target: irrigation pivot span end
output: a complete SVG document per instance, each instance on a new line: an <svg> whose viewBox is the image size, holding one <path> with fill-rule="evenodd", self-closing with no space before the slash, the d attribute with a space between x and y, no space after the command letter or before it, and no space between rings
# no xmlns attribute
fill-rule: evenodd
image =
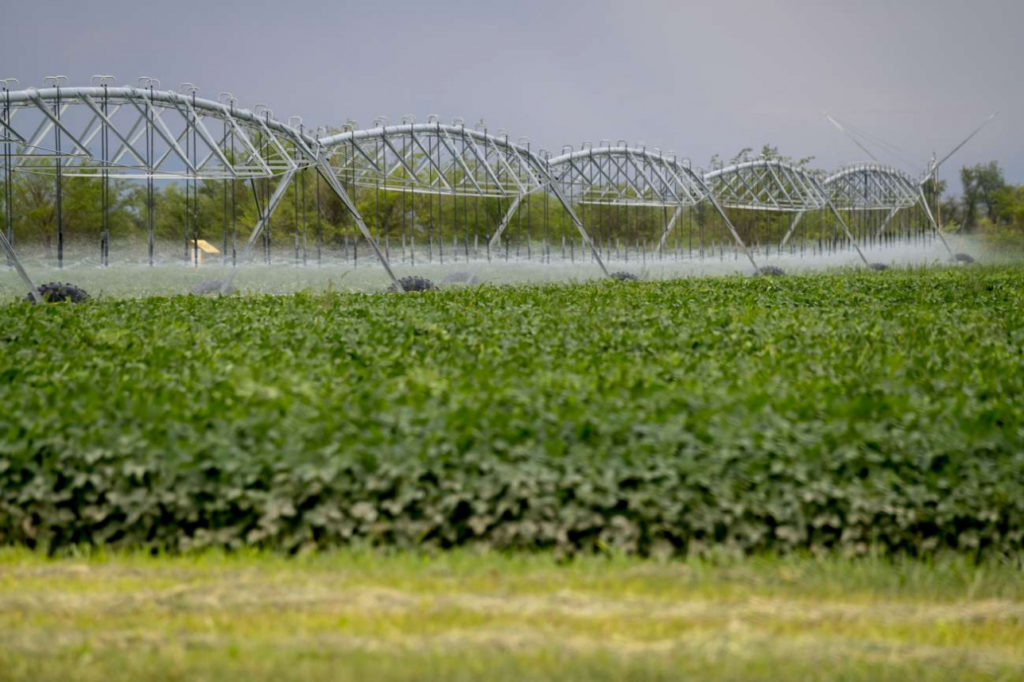
<svg viewBox="0 0 1024 682"><path fill-rule="evenodd" d="M709 172L703 177L719 202L727 208L788 213L796 213L798 217L808 210L827 209L832 213L852 246L865 265L869 263L856 239L836 208L822 184L813 174L802 168L778 160L761 159L735 164Z"/></svg>
<svg viewBox="0 0 1024 682"><path fill-rule="evenodd" d="M566 212L603 273L608 276L608 271L583 223L553 177L549 164L526 146L510 142L507 136L497 136L461 125L449 125L436 122L421 124L412 123L348 131L320 140L325 162L339 178L347 178L351 185L383 190L465 197L510 199L512 205L490 239L495 244L524 197L539 192L550 192Z"/></svg>
<svg viewBox="0 0 1024 682"><path fill-rule="evenodd" d="M195 201L198 180L252 180L282 176L279 188L286 189L293 174L304 168L316 168L321 174L327 172L317 139L298 128L276 120L269 110L257 111L236 108L232 97L218 102L198 97L196 86L185 84L185 93L158 89L158 81L148 78L140 88L111 86L111 77L102 77L102 84L85 87L55 87L14 91L3 88L0 124L3 134L5 182L9 186L13 172L51 173L57 184L56 218L58 237L58 265L63 263L63 221L60 190L65 177L100 177L103 184L102 220L105 228L109 218L109 181L116 178L146 180L151 198L153 181L159 179L185 180L186 202ZM373 247L394 284L401 287L382 253L341 186L329 180L328 184L353 214L364 236ZM186 210L186 221L192 222L195 257L198 261L197 226L194 211ZM248 255L269 211L264 212L245 248ZM147 221L151 254L153 241L152 202L148 203ZM104 229L100 254L105 255L109 237ZM12 248L7 257L17 260Z"/></svg>
<svg viewBox="0 0 1024 682"><path fill-rule="evenodd" d="M687 165L675 158L642 148L633 148L624 145L583 149L563 154L548 160L553 178L582 204L596 205L661 207L673 209L672 217L667 221L658 243L657 252L661 252L670 233L684 208L696 206L704 201L710 202L722 218L731 235L756 270L757 266L753 256L704 180Z"/></svg>

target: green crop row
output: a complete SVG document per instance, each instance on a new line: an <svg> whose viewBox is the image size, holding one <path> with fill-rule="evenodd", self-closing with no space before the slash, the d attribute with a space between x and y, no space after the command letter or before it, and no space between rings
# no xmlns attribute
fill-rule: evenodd
<svg viewBox="0 0 1024 682"><path fill-rule="evenodd" d="M260 546L292 551L357 542L397 546L486 544L491 547L684 553L722 545L748 552L831 549L855 553L875 549L916 554L948 549L974 553L1018 551L1024 538L1024 268L919 271L506 288L485 287L420 294L301 294L287 297L171 298L40 306L13 303L0 309L0 543L60 549L76 545L170 548Z"/></svg>

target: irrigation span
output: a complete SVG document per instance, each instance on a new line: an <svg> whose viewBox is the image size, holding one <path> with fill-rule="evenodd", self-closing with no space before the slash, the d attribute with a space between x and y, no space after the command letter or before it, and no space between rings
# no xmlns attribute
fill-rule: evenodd
<svg viewBox="0 0 1024 682"><path fill-rule="evenodd" d="M17 183L42 176L53 209L45 244L57 267L63 266L70 236L90 242L101 266L111 265L113 214L122 209L119 195L129 184L144 196L133 219L145 237L145 262L158 260L159 191L172 184L183 197L177 228L180 260L199 265L207 248L232 265L294 249L296 262L332 256L358 264L360 249L379 263L396 288L403 287L392 266L458 259L587 263L609 276L609 261L742 257L756 272L759 258L777 252L849 250L868 265L863 246L936 238L949 251L922 192L922 182L899 170L874 163L848 167L829 174L766 158L701 172L673 154L619 142L551 152L532 149L527 141L433 118L422 124L407 118L394 126L381 119L365 130L351 123L341 130L305 127L299 117L279 121L267 107L240 108L229 94L206 100L188 83L180 91L163 90L155 79L141 79L137 87L116 86L111 77L97 77L89 87L69 87L56 78L45 88L14 89L14 81L0 81L0 146L3 180L1 245L33 297L37 291L14 246L32 242L18 233L28 206ZM69 182L99 183L94 229L70 235L65 197ZM324 234L333 206L343 216Z"/></svg>

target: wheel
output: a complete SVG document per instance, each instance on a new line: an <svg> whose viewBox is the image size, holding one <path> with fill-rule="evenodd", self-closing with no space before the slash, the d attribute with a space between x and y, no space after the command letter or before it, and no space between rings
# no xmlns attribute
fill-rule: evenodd
<svg viewBox="0 0 1024 682"><path fill-rule="evenodd" d="M80 303L89 300L89 295L82 289L72 284L59 282L49 282L41 285L36 289L42 301L50 303L68 301L74 303ZM28 295L26 300L33 302L32 296Z"/></svg>
<svg viewBox="0 0 1024 682"><path fill-rule="evenodd" d="M619 271L610 274L609 277L616 280L621 281L639 281L639 277L631 272L623 271Z"/></svg>
<svg viewBox="0 0 1024 682"><path fill-rule="evenodd" d="M954 257L955 262L963 264L970 264L975 262L974 258L968 254L964 253L957 253Z"/></svg>
<svg viewBox="0 0 1024 682"><path fill-rule="evenodd" d="M776 266L767 265L759 268L755 274L758 276L767 276L774 277L783 276L787 273L781 268Z"/></svg>
<svg viewBox="0 0 1024 682"><path fill-rule="evenodd" d="M422 292L434 289L434 285L430 280L423 277L415 276L402 277L398 281L401 286L401 290L405 292ZM394 283L388 289L389 292L398 292L399 290Z"/></svg>
<svg viewBox="0 0 1024 682"><path fill-rule="evenodd" d="M881 263L875 262L877 263L871 263L869 267L873 270L880 271L888 270L889 268L888 264Z"/></svg>

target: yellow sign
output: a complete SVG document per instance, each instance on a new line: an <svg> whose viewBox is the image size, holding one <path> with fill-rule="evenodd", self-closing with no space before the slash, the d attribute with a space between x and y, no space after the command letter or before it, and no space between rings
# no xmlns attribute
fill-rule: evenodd
<svg viewBox="0 0 1024 682"><path fill-rule="evenodd" d="M196 240L192 240L192 247L199 247L199 250L207 254L219 254L220 252L215 246L203 239Z"/></svg>
<svg viewBox="0 0 1024 682"><path fill-rule="evenodd" d="M220 252L216 247L207 241L202 239L190 240L190 251L195 253L197 265L205 264L205 254L219 254Z"/></svg>

